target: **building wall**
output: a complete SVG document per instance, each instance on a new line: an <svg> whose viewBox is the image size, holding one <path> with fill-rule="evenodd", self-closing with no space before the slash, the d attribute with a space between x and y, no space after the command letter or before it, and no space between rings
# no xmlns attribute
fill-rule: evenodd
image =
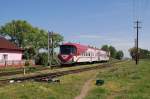
<svg viewBox="0 0 150 99"><path fill-rule="evenodd" d="M0 51L0 61L2 61L4 56L2 55L8 55L7 58L8 61L17 61L22 60L22 53L8 53L10 52L6 53L1 53Z"/></svg>

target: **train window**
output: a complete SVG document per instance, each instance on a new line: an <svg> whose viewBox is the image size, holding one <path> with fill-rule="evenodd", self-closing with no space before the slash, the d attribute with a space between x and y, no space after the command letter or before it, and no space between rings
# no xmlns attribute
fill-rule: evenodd
<svg viewBox="0 0 150 99"><path fill-rule="evenodd" d="M60 53L63 54L75 54L76 52L76 48L74 46L68 45L61 45L60 48Z"/></svg>
<svg viewBox="0 0 150 99"><path fill-rule="evenodd" d="M82 53L82 56L84 56L84 53Z"/></svg>
<svg viewBox="0 0 150 99"><path fill-rule="evenodd" d="M88 53L86 51L86 56L88 56Z"/></svg>

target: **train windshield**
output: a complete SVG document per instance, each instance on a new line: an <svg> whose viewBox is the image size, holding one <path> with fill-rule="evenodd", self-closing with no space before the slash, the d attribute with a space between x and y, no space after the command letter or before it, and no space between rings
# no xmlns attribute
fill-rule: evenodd
<svg viewBox="0 0 150 99"><path fill-rule="evenodd" d="M61 45L60 48L60 54L75 54L76 52L76 48L74 46L68 45Z"/></svg>

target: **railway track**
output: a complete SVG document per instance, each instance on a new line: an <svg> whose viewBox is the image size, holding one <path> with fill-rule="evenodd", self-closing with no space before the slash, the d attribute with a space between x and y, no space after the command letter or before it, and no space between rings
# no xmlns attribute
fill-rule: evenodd
<svg viewBox="0 0 150 99"><path fill-rule="evenodd" d="M7 71L7 72L0 72L0 78L1 76L10 76L10 75L22 74L23 73L23 68L17 69L16 71ZM28 68L26 68L26 73L31 73L32 71L31 69L33 69L34 71L41 71L41 70L46 70L49 69L48 67L28 67ZM53 66L53 68L58 68L58 65L57 66L55 65ZM30 69L30 68L32 68ZM35 69L35 70L34 70Z"/></svg>
<svg viewBox="0 0 150 99"><path fill-rule="evenodd" d="M40 75L41 74L33 76L21 77L10 79L0 80L0 83L6 84L10 82L9 81L13 80L15 82L19 81L34 80L45 78L51 79L62 76L70 74L78 73L91 70L99 69L111 67L112 65L113 64L118 63L123 61L119 61L119 62L108 63L95 66L91 67L87 67L78 69L71 70L61 71L53 73L42 74Z"/></svg>
<svg viewBox="0 0 150 99"><path fill-rule="evenodd" d="M20 68L14 71L6 71L2 72L1 70L0 74L0 77L5 76L9 76L19 74L23 74L24 71L23 68ZM30 73L38 71L47 70L51 68L47 67L27 67L26 69L26 73ZM66 66L55 65L53 65L52 68L54 69L65 68ZM69 66L67 66L68 67L73 67L71 65ZM80 66L80 65L79 64L79 66ZM32 71L32 69L33 69L33 70Z"/></svg>

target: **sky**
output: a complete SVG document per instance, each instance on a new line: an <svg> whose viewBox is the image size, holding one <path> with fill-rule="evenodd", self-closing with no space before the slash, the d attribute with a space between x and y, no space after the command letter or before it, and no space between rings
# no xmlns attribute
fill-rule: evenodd
<svg viewBox="0 0 150 99"><path fill-rule="evenodd" d="M128 49L134 46L134 40L136 36L136 30L134 29L135 23L133 22L137 20L141 21L140 26L142 27L139 31L139 47L144 48L150 50L150 38L149 40L150 35L149 30L150 22L149 18L150 18L150 0L0 0L0 26L4 25L4 24L13 20L25 20L34 26L44 29L48 31L52 31L57 32L64 36L65 42L72 42L79 43L87 45L95 46L99 48L103 45L106 44L114 46L118 50L123 50L125 57L129 57Z"/></svg>

